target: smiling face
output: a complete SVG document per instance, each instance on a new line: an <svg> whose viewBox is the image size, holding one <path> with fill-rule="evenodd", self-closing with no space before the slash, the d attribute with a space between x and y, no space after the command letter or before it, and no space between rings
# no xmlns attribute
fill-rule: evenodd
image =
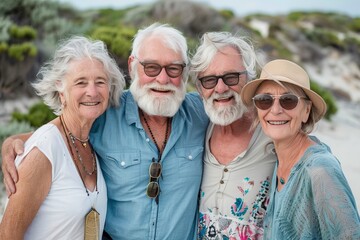
<svg viewBox="0 0 360 240"><path fill-rule="evenodd" d="M133 57L129 59L129 67L132 61L139 61L135 69L129 69L134 72L134 78L130 88L131 93L141 109L151 115L166 116L173 116L178 110L184 98L186 90L184 82L182 80L182 75L175 77L170 77L164 68L162 68L160 73L156 76L152 77L145 75L144 66L139 62L146 63L155 63L161 66L167 66L171 64L184 64L181 54L166 46L160 38L155 37L151 37L146 39L139 51L141 54L137 58Z"/></svg>
<svg viewBox="0 0 360 240"><path fill-rule="evenodd" d="M240 92L246 81L246 74L241 74L239 77L239 83L233 86L229 86L225 84L222 78L219 79L215 87L210 89L206 89L200 83L198 86L201 94L203 98L205 110L212 122L221 125L227 125L242 117L242 116L247 109L243 104L240 98ZM199 74L199 78L210 76L221 76L230 73L237 73L246 70L243 65L242 58L238 51L232 47L225 47L215 54L213 60L205 71Z"/></svg>
<svg viewBox="0 0 360 240"><path fill-rule="evenodd" d="M305 123L308 119L311 108L311 103L303 98L300 98L298 103L294 109L288 110L282 108L279 102L279 98L275 98L273 105L268 109L265 110L257 109L259 121L265 134L271 138L275 143L282 141L288 141L297 137L301 133L301 129L302 123ZM292 93L300 97L304 97L304 95L300 90L291 92L275 82L271 81L264 81L258 88L255 95L260 94L281 95L287 93Z"/></svg>
<svg viewBox="0 0 360 240"><path fill-rule="evenodd" d="M74 60L70 62L68 71L65 77L65 88L63 93L60 93L61 102L66 104L63 110L63 114L68 114L81 121L93 121L105 111L108 105L109 99L109 86L106 73L105 73L103 65L100 61L93 59L86 58L78 60Z"/></svg>

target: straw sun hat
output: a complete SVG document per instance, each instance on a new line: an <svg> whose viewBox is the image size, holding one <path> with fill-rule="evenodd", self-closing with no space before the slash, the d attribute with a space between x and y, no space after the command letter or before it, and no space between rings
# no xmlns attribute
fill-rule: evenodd
<svg viewBox="0 0 360 240"><path fill-rule="evenodd" d="M297 86L303 89L303 90L312 102L312 107L315 108L315 122L319 121L324 115L326 112L326 104L322 97L310 89L310 81L308 75L303 68L292 62L287 60L280 59L271 61L264 66L261 73L260 78L251 81L244 86L241 92L241 96L242 100L247 106L252 105L252 100L259 85L265 80L275 80L279 81L283 83L289 83Z"/></svg>

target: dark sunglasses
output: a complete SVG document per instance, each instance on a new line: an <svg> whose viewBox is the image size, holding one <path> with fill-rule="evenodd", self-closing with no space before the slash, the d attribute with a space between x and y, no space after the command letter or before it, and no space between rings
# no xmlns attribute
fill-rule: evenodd
<svg viewBox="0 0 360 240"><path fill-rule="evenodd" d="M162 167L160 163L154 161L156 160L152 159L153 162L151 164L149 168L149 175L150 177L146 192L147 196L151 198L155 198L159 195L160 189L159 183L158 182L158 178L160 177L162 169Z"/></svg>
<svg viewBox="0 0 360 240"><path fill-rule="evenodd" d="M153 63L148 63L140 61L137 57L136 57L139 61L139 63L143 66L145 74L150 77L155 77L159 75L163 68L165 68L165 70L168 76L172 78L174 78L178 77L182 74L183 70L186 65L185 63L181 64L171 64L163 66L159 65L161 64Z"/></svg>
<svg viewBox="0 0 360 240"><path fill-rule="evenodd" d="M219 79L221 78L226 85L229 86L233 86L238 84L240 76L246 73L248 71L240 71L242 72L237 72L229 73L219 76L214 75L210 76L205 76L197 79L201 82L201 83L204 88L206 89L210 89L214 88L217 84Z"/></svg>
<svg viewBox="0 0 360 240"><path fill-rule="evenodd" d="M301 97L288 93L290 94L277 95L263 94L259 94L255 96L252 98L255 106L259 109L264 110L266 110L272 107L274 103L275 99L279 99L280 106L284 109L288 110L292 110L293 109L297 106L300 99L302 98L307 99L306 97Z"/></svg>

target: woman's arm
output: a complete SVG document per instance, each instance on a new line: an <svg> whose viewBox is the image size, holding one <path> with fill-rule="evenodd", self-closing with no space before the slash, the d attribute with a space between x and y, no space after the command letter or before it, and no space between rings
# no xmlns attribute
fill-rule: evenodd
<svg viewBox="0 0 360 240"><path fill-rule="evenodd" d="M17 192L10 197L7 207L5 210L2 221L0 225L0 239L23 239L26 231L36 215L40 207L47 195L50 189L52 180L52 167L50 162L43 153L34 147L21 163L18 169L19 179L16 184Z"/></svg>
<svg viewBox="0 0 360 240"><path fill-rule="evenodd" d="M360 239L360 220L354 197L339 164L338 163L334 164L332 159L327 159L328 163L322 167L317 169L316 174L314 174L312 186L313 188L313 196L318 219L320 224L320 229L323 239Z"/></svg>
<svg viewBox="0 0 360 240"><path fill-rule="evenodd" d="M9 198L12 194L16 192L15 184L18 180L18 174L14 162L15 159L18 154L22 154L24 150L24 143L33 133L24 133L26 134L21 134L8 137L2 144L2 169L4 177L4 182L6 189L6 191Z"/></svg>

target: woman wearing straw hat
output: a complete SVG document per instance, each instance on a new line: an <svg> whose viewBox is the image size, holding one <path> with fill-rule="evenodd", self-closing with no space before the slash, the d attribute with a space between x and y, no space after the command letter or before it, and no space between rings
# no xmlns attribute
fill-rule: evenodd
<svg viewBox="0 0 360 240"><path fill-rule="evenodd" d="M265 239L360 239L360 220L353 195L341 168L340 163L331 152L329 147L313 136L308 135L312 130L314 126L324 115L326 111L326 104L320 96L310 89L310 83L308 75L301 67L294 63L286 60L274 60L264 66L260 78L252 81L245 85L241 93L241 97L244 103L249 106L253 104L257 110L257 115L255 125L260 122L264 132L273 140L278 159L273 176L269 204L265 221Z"/></svg>

